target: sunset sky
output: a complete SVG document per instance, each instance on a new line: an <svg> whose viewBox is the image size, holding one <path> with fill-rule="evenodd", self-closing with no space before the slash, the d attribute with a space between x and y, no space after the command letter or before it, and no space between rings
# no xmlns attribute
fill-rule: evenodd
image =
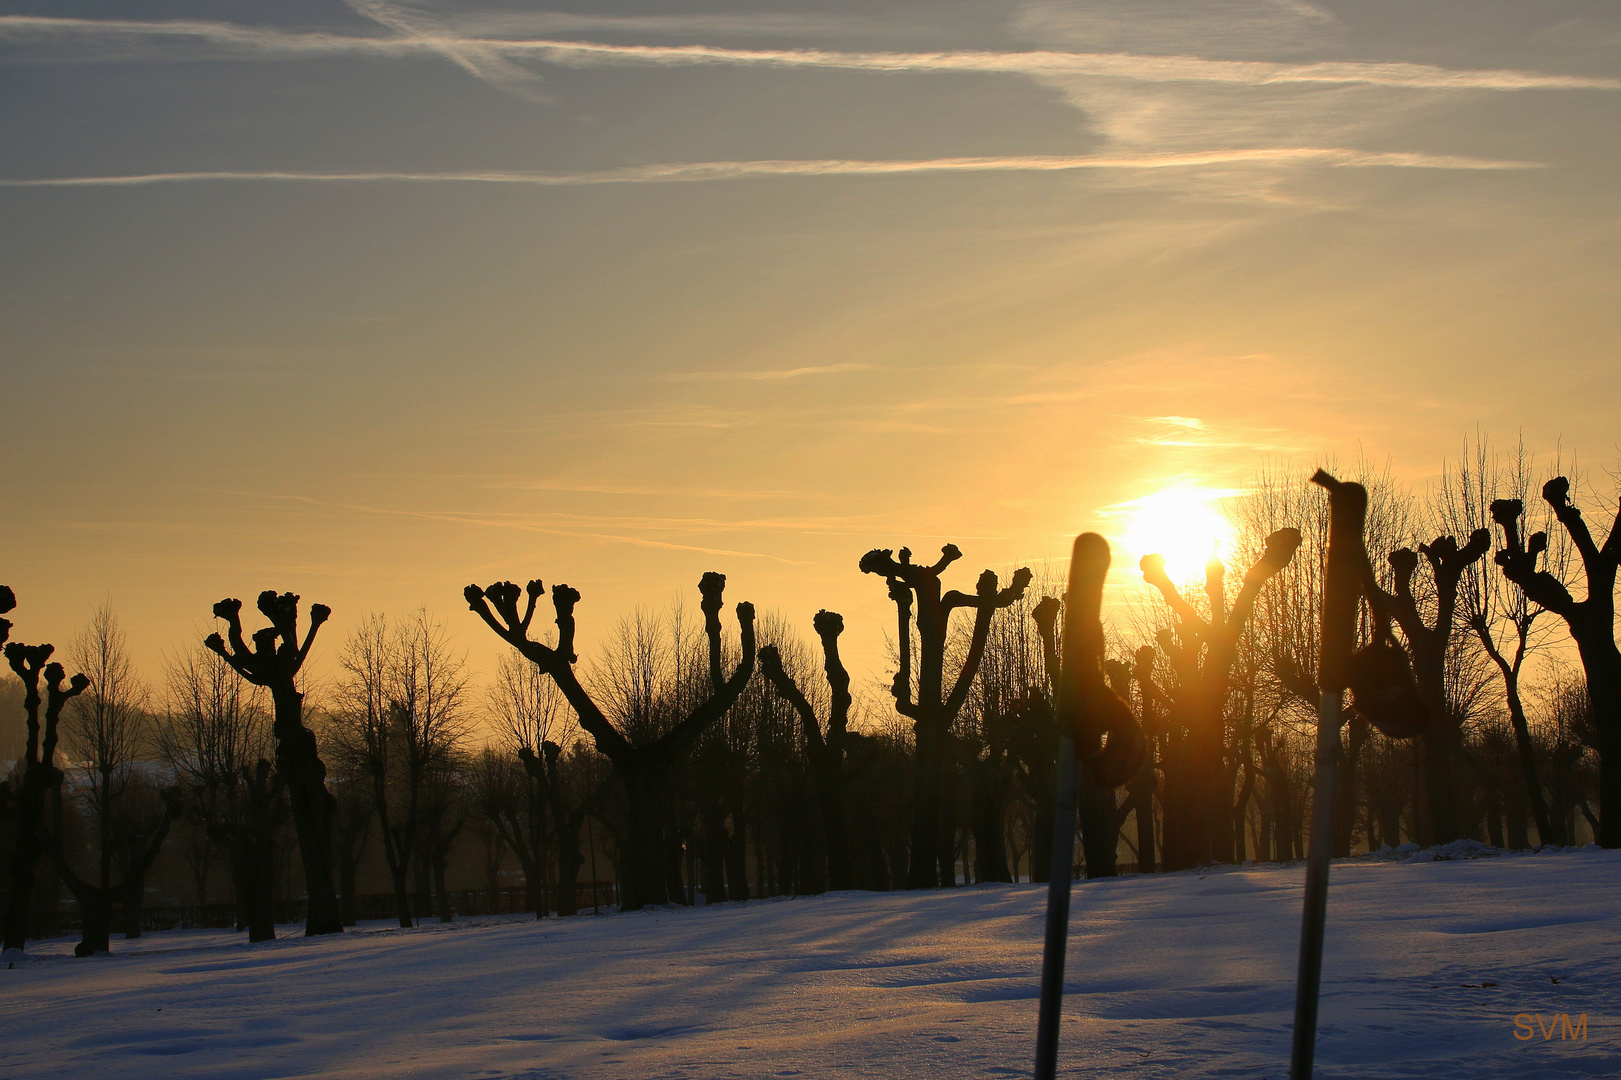
<svg viewBox="0 0 1621 1080"><path fill-rule="evenodd" d="M961 545L960 588L979 570L1063 556L1077 530L1128 538L1137 502L1169 488L1241 492L1261 463L1370 456L1420 488L1474 429L1581 456L1608 490L1621 396L1621 4L1548 1L1225 2L471 3L0 0L0 496L5 510L0 578L18 591L17 639L62 641L109 599L146 669L208 628L212 601L274 586L333 606L326 657L363 611L430 606L487 673L497 645L459 599L464 583L538 577L579 587L587 642L639 603L663 605L710 569L729 575L728 597L780 610L806 632L817 607L844 611L863 680L878 676L892 608L855 562L870 547Z"/></svg>

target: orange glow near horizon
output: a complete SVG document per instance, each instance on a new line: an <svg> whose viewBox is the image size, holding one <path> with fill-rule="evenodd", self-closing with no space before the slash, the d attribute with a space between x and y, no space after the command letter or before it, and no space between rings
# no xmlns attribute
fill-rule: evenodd
<svg viewBox="0 0 1621 1080"><path fill-rule="evenodd" d="M1223 557L1232 547L1233 528L1217 504L1233 492L1178 485L1129 503L1124 509L1128 515L1123 545L1132 567L1145 555L1156 553L1164 556L1167 572L1174 582L1201 579L1209 559Z"/></svg>

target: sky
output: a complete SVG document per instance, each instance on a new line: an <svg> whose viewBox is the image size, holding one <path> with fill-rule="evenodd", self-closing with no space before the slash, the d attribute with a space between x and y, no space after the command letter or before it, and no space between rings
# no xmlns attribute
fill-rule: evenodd
<svg viewBox="0 0 1621 1080"><path fill-rule="evenodd" d="M333 606L322 665L362 613L427 606L453 626L475 669L488 673L499 646L459 599L463 584L535 577L580 588L582 641L594 641L638 605L693 604L702 571L727 573L729 597L779 611L805 633L818 607L844 611L859 678L880 679L892 607L856 561L870 547L963 548L952 582L969 589L978 570L1062 558L1079 530L1130 536L1134 507L1168 488L1242 492L1261 464L1372 458L1420 488L1475 430L1606 465L1617 456L1621 7L1553 0L859 2L473 3L0 0L0 578L18 591L17 639L64 641L98 603L112 603L147 669L211 628L211 602L275 587Z"/></svg>

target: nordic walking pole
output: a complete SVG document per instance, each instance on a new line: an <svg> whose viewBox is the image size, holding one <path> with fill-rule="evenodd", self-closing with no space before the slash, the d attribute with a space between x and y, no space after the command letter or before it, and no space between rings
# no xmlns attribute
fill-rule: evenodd
<svg viewBox="0 0 1621 1080"><path fill-rule="evenodd" d="M1330 491L1330 530L1322 614L1318 685L1320 691L1311 828L1297 981L1290 1080L1311 1080L1316 1037L1329 875L1334 835L1341 707L1348 682L1357 623L1357 608L1368 566L1363 534L1368 495L1361 484L1340 482L1320 469L1311 480Z"/></svg>
<svg viewBox="0 0 1621 1080"><path fill-rule="evenodd" d="M1076 808L1076 766L1073 740L1064 735L1059 742L1053 840L1046 917L1034 1077L1038 1080L1053 1080L1055 1074L1071 894Z"/></svg>
<svg viewBox="0 0 1621 1080"><path fill-rule="evenodd" d="M1087 705L1092 684L1102 685L1103 638L1100 617L1102 590L1110 559L1107 542L1096 533L1079 535L1073 549L1064 614L1063 660L1055 714L1060 732L1051 865L1046 916L1034 1080L1051 1080L1055 1077L1070 906L1076 808L1077 733L1085 750L1094 750L1100 733Z"/></svg>

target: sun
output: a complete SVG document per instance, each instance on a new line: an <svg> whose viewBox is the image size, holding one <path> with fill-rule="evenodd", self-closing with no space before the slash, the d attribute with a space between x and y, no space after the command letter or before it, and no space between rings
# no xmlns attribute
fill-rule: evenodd
<svg viewBox="0 0 1621 1080"><path fill-rule="evenodd" d="M1142 556L1156 552L1165 558L1167 575L1174 581L1202 580L1209 559L1222 557L1232 548L1233 527L1217 506L1220 500L1229 496L1231 492L1176 485L1122 506L1128 515L1123 545L1133 570Z"/></svg>

